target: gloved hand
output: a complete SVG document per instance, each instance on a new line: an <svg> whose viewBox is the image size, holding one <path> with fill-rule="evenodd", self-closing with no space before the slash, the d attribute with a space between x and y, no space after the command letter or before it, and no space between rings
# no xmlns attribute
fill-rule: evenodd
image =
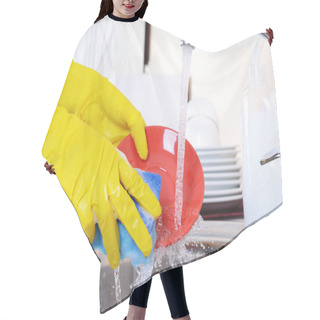
<svg viewBox="0 0 320 320"><path fill-rule="evenodd" d="M83 229L92 244L95 234L95 216L100 229L111 268L117 268L120 262L119 241L119 233L116 218L121 221L139 248L146 257L151 253L152 247L151 238L129 194L133 196L143 208L157 219L161 213L161 207L155 196L134 169L123 159L119 156L119 152L108 140L89 125L81 120L75 115L68 112L65 108L58 106L53 117L42 151L43 156L54 165L56 174L63 188L71 201L77 212Z"/></svg>
<svg viewBox="0 0 320 320"><path fill-rule="evenodd" d="M64 87L59 100L58 105L67 109L69 113L72 113L91 126L104 136L116 147L127 135L131 134L134 140L140 158L144 160L147 158L148 150L145 132L145 122L139 111L130 102L107 78L102 76L96 71L88 67L72 61Z"/></svg>

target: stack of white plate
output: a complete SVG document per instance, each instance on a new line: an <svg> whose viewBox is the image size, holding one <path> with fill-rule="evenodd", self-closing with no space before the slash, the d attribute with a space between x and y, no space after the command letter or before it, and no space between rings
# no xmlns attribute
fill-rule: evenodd
<svg viewBox="0 0 320 320"><path fill-rule="evenodd" d="M239 151L239 146L233 145L235 146L226 146L207 148L201 148L195 149L198 155L203 168L205 184L205 189L203 205L207 212L211 208L212 210L216 209L222 212L228 209L230 212L239 211L239 201L242 203L241 165L240 160L237 156ZM234 209L236 205L238 209Z"/></svg>

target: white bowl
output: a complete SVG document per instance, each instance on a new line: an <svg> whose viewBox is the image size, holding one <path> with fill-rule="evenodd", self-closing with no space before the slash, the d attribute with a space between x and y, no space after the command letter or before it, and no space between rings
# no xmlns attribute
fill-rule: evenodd
<svg viewBox="0 0 320 320"><path fill-rule="evenodd" d="M188 101L187 112L186 135L187 139L192 145L195 149L200 148L209 148L213 147L220 146L220 140L219 125L218 116L213 105L208 99L204 98L196 98Z"/></svg>

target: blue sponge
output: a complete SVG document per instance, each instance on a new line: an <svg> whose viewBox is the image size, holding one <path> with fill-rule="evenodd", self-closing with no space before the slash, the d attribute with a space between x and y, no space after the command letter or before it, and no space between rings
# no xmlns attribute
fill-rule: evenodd
<svg viewBox="0 0 320 320"><path fill-rule="evenodd" d="M120 247L121 261L126 258L130 258L132 264L135 269L138 265L142 264L146 265L152 261L153 251L156 240L156 229L155 231L156 220L148 213L132 198L136 206L141 217L149 232L152 239L153 247L152 251L148 258L145 258L129 234L124 226L119 220L117 221L119 230L120 238ZM139 169L135 169L142 178L144 182L148 185L158 200L160 196L161 182L161 176L157 174L146 172ZM103 246L101 233L97 223L96 226L96 232L94 240L92 246L94 250L99 250L105 254L107 254Z"/></svg>

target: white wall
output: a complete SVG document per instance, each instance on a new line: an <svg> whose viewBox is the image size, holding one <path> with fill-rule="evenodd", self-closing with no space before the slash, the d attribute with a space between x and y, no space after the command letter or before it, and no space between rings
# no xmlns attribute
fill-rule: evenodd
<svg viewBox="0 0 320 320"><path fill-rule="evenodd" d="M316 1L272 0L266 2L250 0L234 1L149 0L150 6L144 19L204 49L218 51L259 32L264 32L267 27L273 27L275 38L272 48L277 97L283 177L283 206L270 216L242 233L231 245L214 255L184 267L186 292L192 319L246 320L319 319L320 312L316 305L317 297L315 293L320 284L318 255L319 197L319 118L315 115L319 108L319 76L318 11ZM42 145L79 39L97 16L100 1L54 1L1 1L0 10L1 35L0 68L1 87L0 132L1 141L0 176L2 207L0 213L0 319L92 319L123 319L127 309L127 301L104 315L99 315L99 263L85 237L75 211L56 178L45 171L41 154ZM151 290L147 319L170 319L159 277L156 276Z"/></svg>

